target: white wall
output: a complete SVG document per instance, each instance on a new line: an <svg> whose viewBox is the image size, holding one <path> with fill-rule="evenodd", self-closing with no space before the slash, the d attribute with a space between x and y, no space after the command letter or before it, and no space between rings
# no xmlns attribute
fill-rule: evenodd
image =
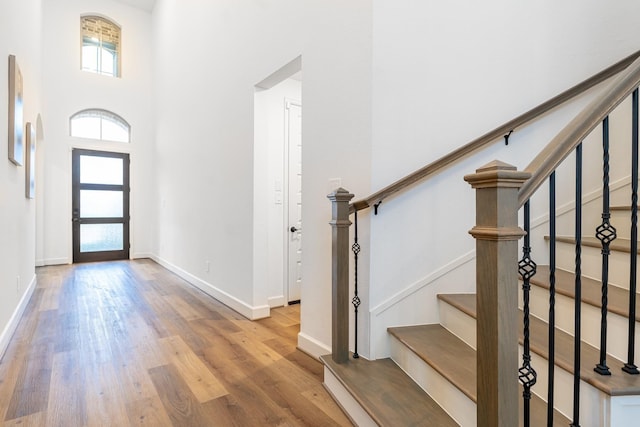
<svg viewBox="0 0 640 427"><path fill-rule="evenodd" d="M254 306L261 306L266 304L271 307L282 306L287 302L285 259L286 244L289 233L285 223L288 214L285 210L288 196L284 193L287 176L285 172L285 151L287 147L285 138L286 114L285 103L293 101L302 102L301 81L289 78L266 90L256 88L255 99L254 184L254 242L253 246L254 266Z"/></svg>
<svg viewBox="0 0 640 427"><path fill-rule="evenodd" d="M41 25L42 17L41 2L37 0L12 1L0 0L0 7L0 73L0 161L0 223L2 227L0 242L0 355L4 352L7 342L17 324L20 314L35 283L36 208L39 201L25 198L25 167L15 165L8 160L8 120L8 56L12 54L16 56L23 78L24 121L36 124L37 118L41 110L42 87L41 82Z"/></svg>
<svg viewBox="0 0 640 427"><path fill-rule="evenodd" d="M112 109L133 124L132 145L108 145L110 149L132 152L132 256L149 255L249 317L266 315L270 298L277 298L275 260L260 225L277 221L278 212L259 217L259 203L269 203L272 172L267 168L264 182L254 174L259 147L255 147L254 85L294 58L302 57L304 73L303 162L304 227L301 349L317 355L330 348L330 234L329 181L337 179L359 199L433 160L554 95L637 49L634 32L639 20L640 5L627 0L612 6L594 0L517 4L505 0L428 3L413 0L293 1L223 0L209 3L159 0L152 14L109 0L44 0L44 91L43 118L45 125L42 233L38 264L69 263L71 254L70 191L70 146L96 147L93 143L68 138L68 116L85 107ZM388 325L436 320L436 292L473 290L473 240L467 233L473 222L473 192L461 178L495 157L522 167L590 95L513 134L508 148L500 141L480 155L465 160L411 192L383 202L378 217L361 214L360 235L361 354L372 357L385 356L384 334ZM79 14L99 12L115 20L123 29L123 78L115 80L79 72ZM32 1L8 10L25 13ZM9 271L12 282L18 272Z"/></svg>
<svg viewBox="0 0 640 427"><path fill-rule="evenodd" d="M304 218L305 223L302 300L311 303L303 304L301 346L312 353L327 351L330 341L330 207L326 197L329 178L340 177L345 187L366 194L370 184L371 20L369 0L303 2L280 0L264 3L252 1L181 2L176 0L159 0L153 13L156 42L156 69L158 102L157 131L158 199L154 207L159 211L156 253L158 258L188 274L203 287L249 315L255 314L256 295L264 292L253 287L253 227L254 85L296 57L302 55L304 112L303 122ZM206 260L211 262L210 272L205 272Z"/></svg>
<svg viewBox="0 0 640 427"><path fill-rule="evenodd" d="M410 0L375 0L373 15L372 188L378 189L449 152L566 89L638 49L636 30L640 21L640 4L628 0L611 4L594 1L539 2L527 3L498 0L482 3L471 1L433 3ZM382 204L380 214L371 220L371 319L383 318L389 310L396 312L384 321L400 324L437 321L436 293L473 290L475 273L472 262L465 262L473 254L475 243L467 233L474 221L474 193L461 177L495 158L523 167L589 97L583 97L578 103L547 116L530 127L515 131L507 148L501 140L480 155L460 162L436 178ZM410 295L420 289L422 305L417 311ZM384 336L387 324L379 322L375 337ZM386 348L369 349L375 357L385 356ZM392 309L386 308L396 301L399 305Z"/></svg>
<svg viewBox="0 0 640 427"><path fill-rule="evenodd" d="M44 12L44 53L43 57L44 75L44 106L43 117L46 127L44 178L44 218L42 258L36 261L41 265L72 262L71 197L71 149L75 147L131 153L131 258L151 255L153 236L154 210L151 202L154 180L153 153L154 123L153 73L151 67L151 13L110 0L45 0L43 4ZM122 31L121 78L113 78L80 71L80 15L95 14L107 17L119 25ZM131 125L131 144L85 140L69 137L69 117L77 112L88 108L102 108L118 114Z"/></svg>

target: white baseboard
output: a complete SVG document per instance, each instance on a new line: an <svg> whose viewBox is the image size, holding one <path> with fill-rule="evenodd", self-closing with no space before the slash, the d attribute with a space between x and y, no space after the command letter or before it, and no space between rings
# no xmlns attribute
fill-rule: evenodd
<svg viewBox="0 0 640 427"><path fill-rule="evenodd" d="M331 347L301 332L298 335L298 344L297 346L300 350L317 359L324 355L331 354Z"/></svg>
<svg viewBox="0 0 640 427"><path fill-rule="evenodd" d="M270 316L270 308L268 305L258 306L252 306L242 301L222 290L165 260L155 255L151 255L151 259L179 276L194 286L251 320L256 320Z"/></svg>
<svg viewBox="0 0 640 427"><path fill-rule="evenodd" d="M130 259L148 259L153 258L153 255L151 253L147 253L142 252L140 253L131 254L130 256Z"/></svg>
<svg viewBox="0 0 640 427"><path fill-rule="evenodd" d="M68 258L52 258L48 259L40 260L36 261L36 266L60 265L71 264L71 260Z"/></svg>
<svg viewBox="0 0 640 427"><path fill-rule="evenodd" d="M283 307L286 303L284 295L280 296L267 298L267 303L270 308L279 307Z"/></svg>
<svg viewBox="0 0 640 427"><path fill-rule="evenodd" d="M11 339L19 323L36 286L36 276L35 273L28 287L24 293L9 321L0 335L0 359L3 357L7 349Z"/></svg>

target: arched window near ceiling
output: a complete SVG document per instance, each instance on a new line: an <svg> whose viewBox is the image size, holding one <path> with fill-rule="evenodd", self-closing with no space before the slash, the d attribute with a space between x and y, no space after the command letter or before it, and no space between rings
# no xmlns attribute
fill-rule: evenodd
<svg viewBox="0 0 640 427"><path fill-rule="evenodd" d="M97 16L83 16L81 19L81 33L82 43L81 64L82 70L99 74L116 77L120 77L120 57L121 31L119 26L105 18Z"/></svg>
<svg viewBox="0 0 640 427"><path fill-rule="evenodd" d="M130 125L121 117L116 114L106 110L98 109L87 109L74 114L70 119L70 136L75 137L120 142L130 142Z"/></svg>

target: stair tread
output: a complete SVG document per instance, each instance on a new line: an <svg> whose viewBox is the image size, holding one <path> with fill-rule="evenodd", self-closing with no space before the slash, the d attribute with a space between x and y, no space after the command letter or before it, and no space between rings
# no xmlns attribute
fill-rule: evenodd
<svg viewBox="0 0 640 427"><path fill-rule="evenodd" d="M389 332L449 381L474 402L477 402L476 351L439 324L388 328ZM546 403L534 395L531 401L531 416L532 425L546 425ZM570 422L561 413L554 411L554 426L565 426ZM475 307L475 294L455 294L462 301L462 305L467 305L468 295L472 295ZM522 406L522 399L518 400Z"/></svg>
<svg viewBox="0 0 640 427"><path fill-rule="evenodd" d="M338 364L333 361L330 356L322 356L321 360L373 419L379 426L417 426L430 425L447 427L459 426L440 406L390 359L382 359L371 361L362 358L356 359L350 359L346 364Z"/></svg>
<svg viewBox="0 0 640 427"><path fill-rule="evenodd" d="M589 344L582 342L581 347L581 362L580 371L582 380L590 384L608 395L616 396L640 394L640 376L623 373L621 369L625 363L608 356L607 364L612 372L612 376L602 376L593 371L594 366L599 360L599 350ZM555 337L555 344L556 348L555 361L556 365L573 374L574 340L572 336L556 328ZM532 315L530 319L530 339L531 351L543 358L548 359L548 324ZM465 307L464 312L475 318L476 308L475 294L451 294L439 296L444 302L455 301L455 305L461 305ZM522 331L520 331L520 341L522 341ZM535 369L535 358L533 362Z"/></svg>
<svg viewBox="0 0 640 427"><path fill-rule="evenodd" d="M443 376L448 379L463 393L476 403L476 351L439 324L431 325L424 325L388 328L388 332L394 336Z"/></svg>
<svg viewBox="0 0 640 427"><path fill-rule="evenodd" d="M630 253L631 244L631 240L624 238L618 237L610 243L609 247L611 251L614 251ZM599 249L602 248L602 244L600 240L595 237L589 236L582 236L582 246L594 247ZM575 244L575 237L571 236L556 236L556 241L559 242L566 243ZM545 240L549 240L549 236L545 236ZM640 253L640 245L638 245L638 253Z"/></svg>
<svg viewBox="0 0 640 427"><path fill-rule="evenodd" d="M609 286L607 294L608 302L607 306L608 311L627 318L629 306L629 291L625 289L615 286ZM602 299L601 282L587 277L582 277L582 302L589 304L598 308L602 308L601 297ZM564 270L556 269L556 276L555 285L557 293L571 298L575 298L575 283L574 274ZM537 267L537 273L531 279L532 284L548 290L550 287L550 280L549 276L550 272L549 266L543 265ZM636 295L636 306L640 306L640 295ZM636 321L640 321L640 312L636 312Z"/></svg>
<svg viewBox="0 0 640 427"><path fill-rule="evenodd" d="M616 206L612 206L610 207L610 211L631 211L632 206L630 205L618 205Z"/></svg>

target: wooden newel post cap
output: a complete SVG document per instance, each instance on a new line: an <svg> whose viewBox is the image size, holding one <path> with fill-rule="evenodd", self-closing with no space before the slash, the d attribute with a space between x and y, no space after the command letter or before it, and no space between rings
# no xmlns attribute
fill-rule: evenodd
<svg viewBox="0 0 640 427"><path fill-rule="evenodd" d="M520 188L524 182L530 178L531 174L527 172L517 171L516 167L498 160L494 160L488 164L477 169L475 174L466 175L464 178L473 188Z"/></svg>
<svg viewBox="0 0 640 427"><path fill-rule="evenodd" d="M333 201L340 202L348 202L355 196L347 190L341 187L328 195L327 194L327 198L331 200L333 203Z"/></svg>
<svg viewBox="0 0 640 427"><path fill-rule="evenodd" d="M333 226L342 227L348 227L352 224L349 220L349 201L355 196L353 194L343 188L339 188L327 196L332 203L332 221L329 223Z"/></svg>
<svg viewBox="0 0 640 427"><path fill-rule="evenodd" d="M473 229L469 231L476 239L485 240L517 240L525 234L517 224L518 198L518 189L531 177L530 173L517 171L516 167L500 161L496 160L476 170L475 174L467 175L463 178L476 190L476 224Z"/></svg>

